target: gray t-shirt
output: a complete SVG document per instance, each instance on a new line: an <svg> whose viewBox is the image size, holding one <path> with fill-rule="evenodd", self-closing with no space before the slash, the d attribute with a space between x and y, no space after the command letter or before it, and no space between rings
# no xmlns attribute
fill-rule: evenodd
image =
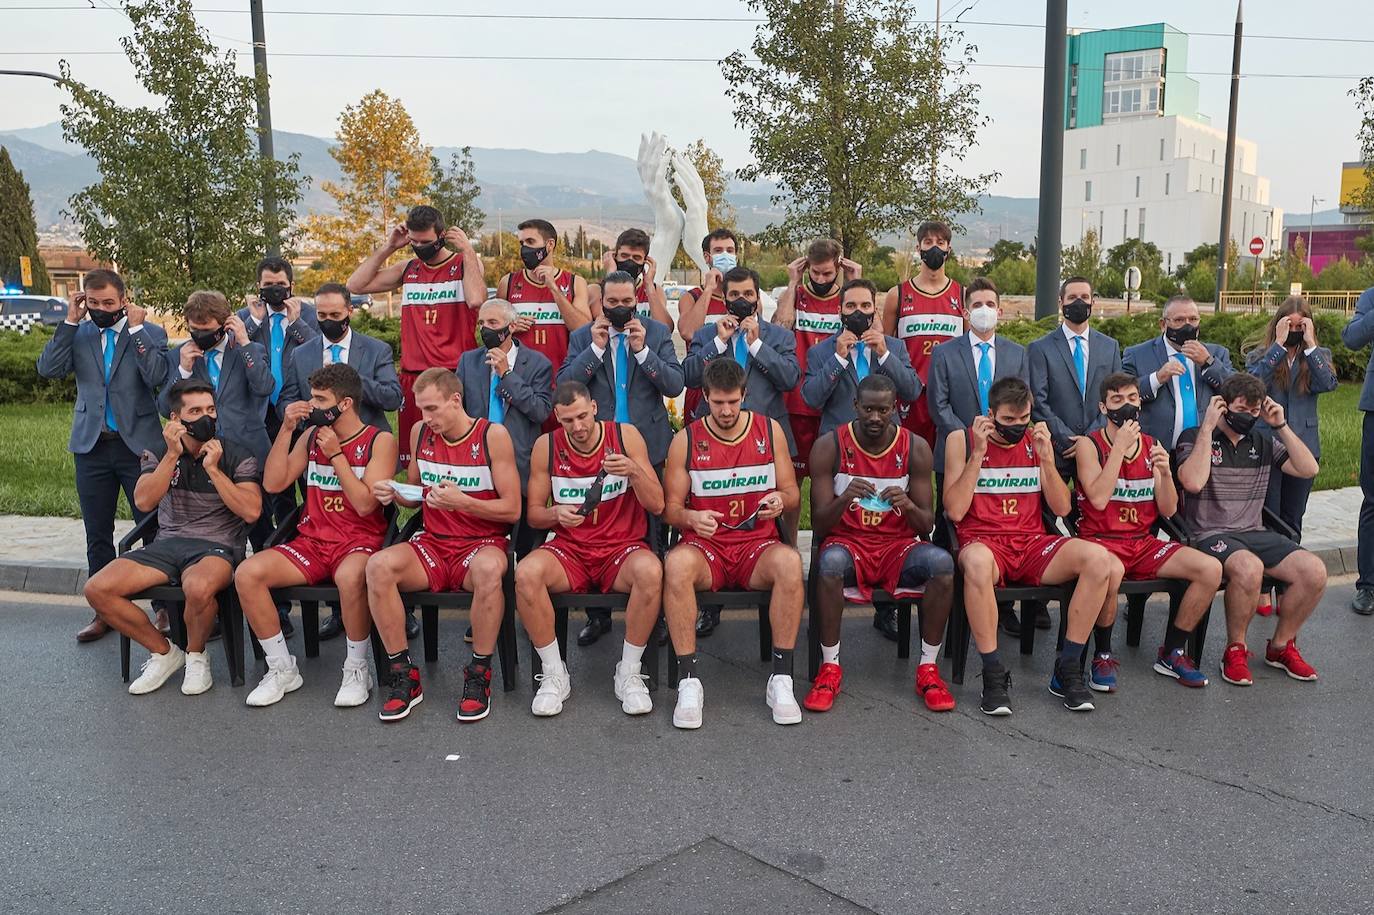
<svg viewBox="0 0 1374 915"><path fill-rule="evenodd" d="M225 505L200 461L184 452L178 460L168 490L159 503L158 512L159 529L157 539L180 537L211 541L238 551L243 549L249 526ZM223 450L218 466L235 482L261 482L261 471L254 456L247 449L220 437ZM161 460L160 456L145 450L141 457L141 474L154 472Z"/></svg>
<svg viewBox="0 0 1374 915"><path fill-rule="evenodd" d="M1262 509L1266 499L1270 477L1289 457L1282 440L1271 438L1268 431L1253 430L1233 446L1223 431L1213 432L1210 448L1211 471L1206 484L1198 494L1183 493L1182 513L1185 521L1198 537L1214 534L1263 530ZM1182 466L1197 445L1198 427L1182 432L1175 449L1177 465Z"/></svg>

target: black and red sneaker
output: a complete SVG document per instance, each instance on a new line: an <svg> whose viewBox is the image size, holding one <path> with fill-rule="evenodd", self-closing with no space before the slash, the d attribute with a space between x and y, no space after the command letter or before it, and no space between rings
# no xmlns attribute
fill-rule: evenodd
<svg viewBox="0 0 1374 915"><path fill-rule="evenodd" d="M471 664L464 668L464 687L457 714L457 720L461 722L472 722L484 719L490 712L490 684L492 672L490 667Z"/></svg>
<svg viewBox="0 0 1374 915"><path fill-rule="evenodd" d="M385 684L386 696L379 712L379 719L386 722L401 720L408 716L412 708L422 702L423 694L418 668L411 664L399 662L391 665Z"/></svg>

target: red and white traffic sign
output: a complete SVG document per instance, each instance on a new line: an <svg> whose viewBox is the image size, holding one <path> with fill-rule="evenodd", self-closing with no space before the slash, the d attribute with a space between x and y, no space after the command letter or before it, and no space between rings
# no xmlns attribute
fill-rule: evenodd
<svg viewBox="0 0 1374 915"><path fill-rule="evenodd" d="M1264 251L1265 247L1265 241L1260 237L1256 236L1250 240L1249 247L1249 251L1252 255L1257 256L1261 255Z"/></svg>

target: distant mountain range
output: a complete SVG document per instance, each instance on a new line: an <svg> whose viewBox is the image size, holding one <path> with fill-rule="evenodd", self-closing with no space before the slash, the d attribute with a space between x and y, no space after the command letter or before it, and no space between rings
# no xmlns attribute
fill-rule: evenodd
<svg viewBox="0 0 1374 915"><path fill-rule="evenodd" d="M489 229L500 221L507 230L522 219L539 214L562 227L583 224L593 236L610 237L626 225L652 226L652 213L643 196L635 160L626 156L598 151L550 153L529 150L472 147L472 157L482 193L478 203L487 214ZM40 236L72 241L75 231L60 215L70 196L98 179L97 168L83 150L64 141L58 122L36 127L0 132L0 141L30 184ZM1038 202L1033 198L987 196L981 201L983 212L962 217L966 231L959 246L966 250L984 249L1000 237L1029 243L1035 235ZM274 131L274 148L280 158L299 153L301 173L312 178L301 205L303 212L332 211L333 201L322 189L322 182L340 180L338 165L329 153L333 140L285 131ZM746 232L758 231L782 215L769 197L777 191L771 183L734 181L728 198L739 214L739 227ZM434 147L434 153L446 164L455 147Z"/></svg>

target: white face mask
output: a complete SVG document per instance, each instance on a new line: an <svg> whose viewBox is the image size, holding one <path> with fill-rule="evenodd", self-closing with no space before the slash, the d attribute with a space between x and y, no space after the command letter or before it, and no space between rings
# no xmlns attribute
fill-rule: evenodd
<svg viewBox="0 0 1374 915"><path fill-rule="evenodd" d="M997 327L998 319L997 308L990 306L980 306L972 309L969 313L969 324L977 333L988 333Z"/></svg>

